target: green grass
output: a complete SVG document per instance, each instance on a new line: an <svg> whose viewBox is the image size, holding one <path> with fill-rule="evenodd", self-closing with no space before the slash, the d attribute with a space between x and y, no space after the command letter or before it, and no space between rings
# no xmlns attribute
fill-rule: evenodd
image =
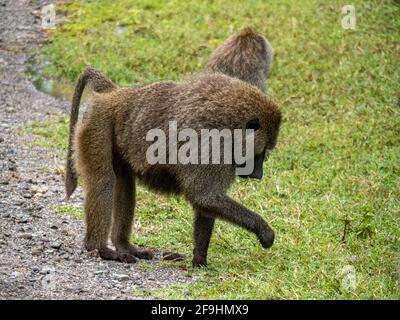
<svg viewBox="0 0 400 320"><path fill-rule="evenodd" d="M50 206L50 210L61 215L72 216L76 218L77 219L83 219L84 217L83 211L80 209L79 209L67 204L63 204L59 205L54 205Z"/></svg>
<svg viewBox="0 0 400 320"><path fill-rule="evenodd" d="M19 132L22 135L29 135L33 136L33 140L29 143L32 147L39 146L43 147L49 150L53 153L60 158L65 158L65 151L68 145L68 137L69 133L68 120L65 116L57 115L59 116L52 116L47 119L42 121L38 120L28 122L27 125L20 129Z"/></svg>
<svg viewBox="0 0 400 320"><path fill-rule="evenodd" d="M280 103L284 116L284 120L277 150L265 165L265 178L261 181L237 181L231 190L231 195L266 218L276 231L276 242L270 250L263 250L254 236L236 227L219 221L216 226L209 253L209 268L204 270L190 270L190 260L173 264L196 274L200 278L194 284L161 289L149 294L165 298L184 298L183 291L189 288L192 298L241 299L399 299L400 245L400 74L398 70L400 59L400 7L395 1L352 1L357 13L357 30L342 30L340 23L342 2L338 1L218 1L94 1L81 6L79 1L57 9L68 14L69 21L50 33L50 42L42 50L41 59L50 61L45 74L73 81L86 65L97 67L120 84L146 83L161 79L182 79L201 69L211 51L235 30L251 26L268 37L277 52L270 83L271 93ZM174 249L191 257L191 209L183 199L159 196L140 188L138 192L138 208L132 241L143 245ZM36 130L46 145L55 146L65 153L67 122L56 119L42 124L43 131ZM357 283L355 288L347 290L341 286L341 270L349 264L356 269ZM119 34L112 32L119 24L128 26L126 32Z"/></svg>

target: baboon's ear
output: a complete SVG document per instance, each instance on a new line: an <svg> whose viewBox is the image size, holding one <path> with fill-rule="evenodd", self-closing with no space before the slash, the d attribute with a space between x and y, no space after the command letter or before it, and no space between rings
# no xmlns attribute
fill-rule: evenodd
<svg viewBox="0 0 400 320"><path fill-rule="evenodd" d="M246 127L246 129L251 129L255 131L256 131L260 128L260 124L259 119L255 118L256 119L253 119L247 122Z"/></svg>

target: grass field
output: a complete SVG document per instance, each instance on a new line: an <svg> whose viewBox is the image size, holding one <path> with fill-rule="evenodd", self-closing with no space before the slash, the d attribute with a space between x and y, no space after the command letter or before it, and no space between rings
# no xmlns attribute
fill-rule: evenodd
<svg viewBox="0 0 400 320"><path fill-rule="evenodd" d="M397 1L350 1L356 7L357 21L356 30L344 30L341 26L343 1L164 1L125 0L121 1L94 1L83 5L78 1L56 9L68 15L68 21L49 32L50 42L41 50L40 59L49 62L44 75L74 81L87 64L101 70L119 84L141 84L163 79L182 79L201 69L211 51L236 30L249 26L266 35L275 49L276 55L270 82L270 94L279 101L284 117L279 143L275 152L265 165L265 178L261 181L237 181L231 189L230 195L266 218L276 232L276 242L270 250L263 250L254 235L219 220L212 238L207 269L193 270L190 265L192 247L191 234L192 216L190 206L181 198L167 198L139 188L135 230L131 241L148 246L173 249L188 255L187 261L170 264L198 275L199 280L188 287L176 286L145 293L156 297L181 299L185 290L191 290L190 298L241 299L400 299L400 257L400 20L400 7ZM48 121L32 125L27 129L38 136L38 143L49 146L58 154L65 151L67 136L67 120L53 117ZM355 270L356 285L345 286L347 270ZM69 213L68 207L62 206L60 212Z"/></svg>

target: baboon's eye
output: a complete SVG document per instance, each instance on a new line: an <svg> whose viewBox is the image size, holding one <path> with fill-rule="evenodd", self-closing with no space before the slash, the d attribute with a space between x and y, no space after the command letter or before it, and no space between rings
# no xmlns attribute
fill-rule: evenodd
<svg viewBox="0 0 400 320"><path fill-rule="evenodd" d="M246 125L246 129L253 129L251 130L257 131L260 127L259 119L253 119L249 121Z"/></svg>

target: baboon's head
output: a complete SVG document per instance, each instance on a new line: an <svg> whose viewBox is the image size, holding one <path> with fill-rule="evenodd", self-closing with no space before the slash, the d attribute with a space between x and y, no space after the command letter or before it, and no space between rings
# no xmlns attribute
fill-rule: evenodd
<svg viewBox="0 0 400 320"><path fill-rule="evenodd" d="M205 121L210 127L220 129L231 129L229 130L241 129L241 140L234 138L233 147L246 153L245 159L238 162L236 157L232 162L235 167L241 168L246 167L248 161L254 161L254 170L249 174L243 175L239 174L240 177L261 179L263 175L263 163L276 145L281 121L281 114L277 106L273 100L265 95L256 87L242 81L219 74L200 77L199 81L202 93L198 97L204 96L205 103L202 107L192 111L190 116L200 120L195 120L204 125ZM252 129L254 141L254 152L248 152L245 139L249 137L249 132L245 129Z"/></svg>
<svg viewBox="0 0 400 320"><path fill-rule="evenodd" d="M253 161L254 165L253 171L249 174L239 176L243 178L252 178L261 179L263 176L263 162L268 159L268 157L276 145L281 121L281 114L274 102L270 99L266 97L261 97L258 102L254 101L257 105L249 115L246 121L245 129L252 129L254 132L254 154L249 156L247 161ZM247 163L236 164L239 167L244 167Z"/></svg>

